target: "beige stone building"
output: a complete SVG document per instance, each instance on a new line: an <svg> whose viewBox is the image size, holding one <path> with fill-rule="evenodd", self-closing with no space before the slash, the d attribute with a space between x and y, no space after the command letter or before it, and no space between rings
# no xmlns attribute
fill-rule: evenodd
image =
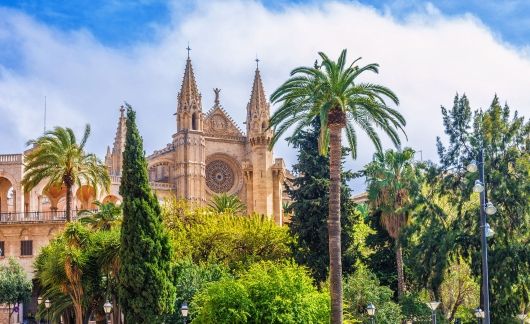
<svg viewBox="0 0 530 324"><path fill-rule="evenodd" d="M207 112L203 111L202 98L197 86L190 58L186 62L182 85L177 97L175 117L176 131L167 146L148 155L148 166L150 185L161 201L165 198L174 196L202 205L207 204L213 195L224 193L237 195L246 204L248 213L257 213L272 217L278 225L283 225L283 184L286 173L283 159L274 157L268 149L272 134L268 127L270 107L265 95L259 69L256 68L245 120L246 130L242 131L223 108L220 101L220 89L214 89L215 99L213 105ZM44 182L27 193L21 185L21 180L24 174L23 154L0 154L0 262L5 262L5 257L14 257L22 264L29 276L33 276L33 262L40 249L48 243L64 225L66 192L64 188L45 189ZM124 149L126 128L126 118L122 106L112 149L108 147L105 159L111 178L110 192L102 191L97 192L91 186L73 187L74 196L73 209L78 210L95 208L93 201L120 203L119 186L121 181L122 153Z"/></svg>

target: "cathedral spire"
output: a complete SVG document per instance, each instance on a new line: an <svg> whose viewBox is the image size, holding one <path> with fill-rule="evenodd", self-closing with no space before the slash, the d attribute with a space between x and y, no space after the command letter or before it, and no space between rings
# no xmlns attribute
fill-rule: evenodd
<svg viewBox="0 0 530 324"><path fill-rule="evenodd" d="M109 171L110 175L114 175L118 176L121 175L122 165L122 156L125 146L126 128L126 124L125 109L122 105L120 108L120 116L118 122L112 150L111 151L109 146L107 149L107 154L105 158L107 166L109 167Z"/></svg>
<svg viewBox="0 0 530 324"><path fill-rule="evenodd" d="M202 119L202 112L201 95L198 90L192 65L191 60L189 57L189 45L187 48L188 52L188 56L187 60L180 92L178 94L177 113L176 111L177 119L177 131L185 129L201 130L200 119Z"/></svg>
<svg viewBox="0 0 530 324"><path fill-rule="evenodd" d="M247 106L247 136L251 139L255 137L264 137L267 142L271 132L268 128L268 123L270 115L270 106L265 95L265 93L262 81L258 64L260 60L256 58L256 67L250 100Z"/></svg>

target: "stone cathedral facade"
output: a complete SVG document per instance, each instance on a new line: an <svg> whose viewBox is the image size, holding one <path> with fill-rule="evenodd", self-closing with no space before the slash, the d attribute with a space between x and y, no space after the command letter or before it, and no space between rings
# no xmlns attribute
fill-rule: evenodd
<svg viewBox="0 0 530 324"><path fill-rule="evenodd" d="M274 157L268 148L273 132L267 127L270 114L270 105L266 99L259 69L256 68L249 101L246 108L246 132L242 131L223 108L220 102L220 89L214 89L215 99L212 107L206 113L203 108L202 97L197 85L190 57L188 57L180 90L177 97L175 117L176 129L169 144L148 156L148 168L151 185L160 199L175 196L202 205L207 204L214 195L222 193L237 195L246 205L248 213L255 213L273 217L277 224L283 224L282 194L286 171L283 159ZM105 159L114 183L118 182L121 173L122 155L125 138L125 115L122 107L113 148L108 147ZM114 190L114 200L121 199Z"/></svg>

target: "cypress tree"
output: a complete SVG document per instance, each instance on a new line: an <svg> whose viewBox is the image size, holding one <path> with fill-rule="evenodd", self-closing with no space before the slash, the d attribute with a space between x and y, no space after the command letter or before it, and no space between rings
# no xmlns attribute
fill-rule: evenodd
<svg viewBox="0 0 530 324"><path fill-rule="evenodd" d="M168 235L162 227L161 212L158 202L148 183L147 163L144 155L142 139L135 123L136 112L127 104L126 138L125 149L123 155L123 168L120 192L123 198L123 217L120 252L121 264L119 276L119 296L126 323L158 323L160 315L173 312L176 291L170 279L171 268L170 263L172 251Z"/></svg>
<svg viewBox="0 0 530 324"><path fill-rule="evenodd" d="M329 156L323 156L319 154L318 141L320 130L320 122L318 117L307 130L301 131L287 140L298 150L298 162L293 167L293 171L297 175L292 189L287 189L289 195L293 202L287 210L293 213L289 227L292 234L297 237L297 245L294 251L294 255L297 262L310 268L313 276L318 281L324 281L328 275L329 259L328 236L327 222L329 211L328 205L329 199L329 174L330 170L329 163ZM341 177L341 236L343 273L353 272L354 258L348 249L352 242L354 204L350 199L351 192L347 183L354 175L348 171L343 171ZM345 149L343 155L347 154Z"/></svg>

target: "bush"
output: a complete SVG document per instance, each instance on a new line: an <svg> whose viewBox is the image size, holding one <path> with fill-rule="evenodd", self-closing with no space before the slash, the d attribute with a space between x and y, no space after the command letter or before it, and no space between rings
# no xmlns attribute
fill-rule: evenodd
<svg viewBox="0 0 530 324"><path fill-rule="evenodd" d="M197 313L193 323L327 323L329 319L329 293L317 291L306 269L291 263L276 263L268 261L253 264L247 272L243 272L238 278L227 278L210 284L194 298L191 307Z"/></svg>
<svg viewBox="0 0 530 324"><path fill-rule="evenodd" d="M257 215L243 216L243 217L228 213L219 213L203 208L192 208L188 203L174 199L166 201L163 207L163 214L164 224L169 231L174 243L175 260L190 258L195 263L205 262L223 264L234 270L246 269L252 263L264 260L281 260L292 257L290 247L293 239L289 234L287 227L281 227L275 224L273 220Z"/></svg>

